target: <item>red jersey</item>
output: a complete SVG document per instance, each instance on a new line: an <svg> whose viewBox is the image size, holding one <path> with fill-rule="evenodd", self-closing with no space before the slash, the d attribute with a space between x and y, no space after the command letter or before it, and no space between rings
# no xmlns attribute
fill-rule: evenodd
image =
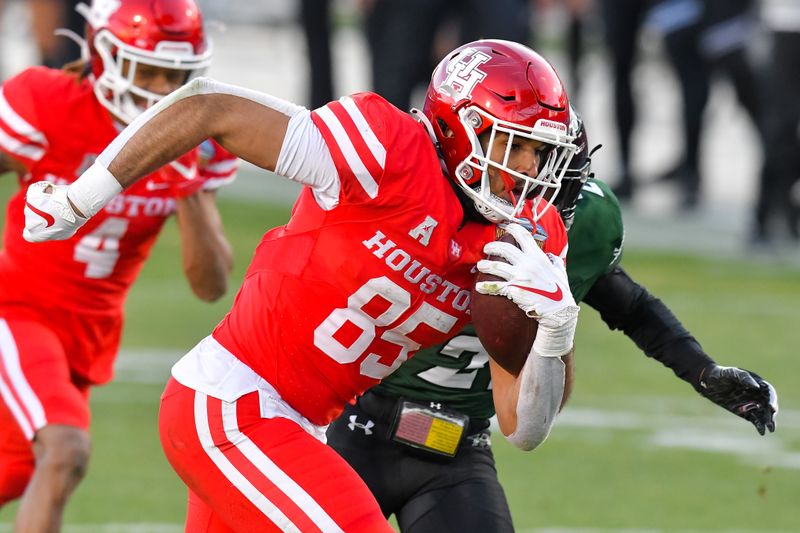
<svg viewBox="0 0 800 533"><path fill-rule="evenodd" d="M288 225L268 231L259 245L231 311L216 328L212 336L232 354L269 382L286 402L313 423L322 426L338 416L346 402L381 380L421 347L442 342L469 321L469 307L477 260L483 257L482 247L496 238L496 227L487 223L467 222L451 182L443 176L434 147L422 126L375 94L363 93L331 103L313 112L311 117L323 135L336 167L340 183L338 205L328 209L321 207L308 186L301 192ZM548 231L565 233L557 214L548 218Z"/></svg>
<svg viewBox="0 0 800 533"><path fill-rule="evenodd" d="M63 332L75 349L68 352L73 372L94 384L104 382L111 378L113 360L118 347L124 298L144 263L164 222L176 210L176 202L165 182L182 179L206 179L204 174L198 175L197 150L190 152L174 163L139 181L114 199L69 240L33 244L23 240L25 190L30 183L44 180L56 183L72 183L119 133L111 117L95 97L91 83L58 70L36 67L27 70L5 82L0 89L0 149L24 164L27 172L21 179L21 187L8 204L3 249L0 253L0 311L6 316L22 316L56 324L70 322L70 331ZM221 164L236 158L219 148L209 163L235 171L235 165ZM222 173L214 173L210 178L225 181ZM65 320L63 314L75 315Z"/></svg>

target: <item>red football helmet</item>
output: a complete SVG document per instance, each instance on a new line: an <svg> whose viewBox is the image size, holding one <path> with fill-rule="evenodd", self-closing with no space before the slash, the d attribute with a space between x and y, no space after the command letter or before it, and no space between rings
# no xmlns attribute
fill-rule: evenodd
<svg viewBox="0 0 800 533"><path fill-rule="evenodd" d="M87 20L86 38L94 81L94 88L99 101L120 119L128 123L148 107L163 97L134 84L137 65L142 64L183 71L186 75L186 81L203 73L210 63L211 47L204 34L202 16L194 0L93 0L90 6L79 4L76 8ZM147 103L144 107L135 104L133 94Z"/></svg>
<svg viewBox="0 0 800 533"><path fill-rule="evenodd" d="M559 78L552 66L538 54L523 45L502 40L479 40L462 46L450 53L435 69L428 89L422 113L415 113L435 138L447 174L454 179L474 202L477 210L492 223L513 220L519 216L527 200L531 199L537 219L546 211L538 206L541 201L552 203L560 185L560 181L575 149L568 128L570 117L567 95ZM536 177L530 177L508 168L507 163L515 137L540 141L550 146L545 154ZM493 195L490 189L488 171L491 165L525 184L513 203ZM509 136L504 162L493 162L485 153L478 136L486 131L490 132L489 145L493 144L496 135L501 132Z"/></svg>

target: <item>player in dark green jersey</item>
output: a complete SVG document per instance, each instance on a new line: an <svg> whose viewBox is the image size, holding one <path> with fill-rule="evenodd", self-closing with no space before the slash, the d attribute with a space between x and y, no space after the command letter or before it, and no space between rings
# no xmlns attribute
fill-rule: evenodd
<svg viewBox="0 0 800 533"><path fill-rule="evenodd" d="M488 357L470 325L445 344L422 350L348 408L328 429L328 441L359 473L378 500L386 517L395 514L402 531L414 533L448 531L514 531L508 505L497 477L490 445L489 418L494 415ZM630 278L619 265L623 245L624 229L618 201L605 183L590 177L590 160L585 131L577 114L572 126L579 146L555 203L569 231L568 278L574 298L596 309L610 328L624 331L646 355L660 361L711 401L753 423L759 432L774 431L777 396L772 386L752 372L733 367L718 366L662 302Z"/></svg>

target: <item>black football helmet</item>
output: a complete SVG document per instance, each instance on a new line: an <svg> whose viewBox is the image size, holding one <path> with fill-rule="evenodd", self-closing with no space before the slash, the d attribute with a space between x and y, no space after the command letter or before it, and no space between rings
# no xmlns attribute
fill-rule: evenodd
<svg viewBox="0 0 800 533"><path fill-rule="evenodd" d="M553 204L559 212L568 231L574 220L576 203L582 187L592 175L591 168L591 153L589 149L587 135L581 115L570 105L570 114L569 135L574 137L573 143L577 148L563 175L560 189Z"/></svg>

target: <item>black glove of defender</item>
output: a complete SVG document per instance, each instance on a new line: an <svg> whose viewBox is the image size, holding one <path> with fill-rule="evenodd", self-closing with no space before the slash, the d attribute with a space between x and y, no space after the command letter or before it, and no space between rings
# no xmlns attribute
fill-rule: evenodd
<svg viewBox="0 0 800 533"><path fill-rule="evenodd" d="M713 364L707 367L701 372L697 389L700 394L716 404L752 423L760 434L764 436L766 428L771 432L775 432L775 418L778 412L778 400L777 393L773 386L754 372L734 367L726 367Z"/></svg>

